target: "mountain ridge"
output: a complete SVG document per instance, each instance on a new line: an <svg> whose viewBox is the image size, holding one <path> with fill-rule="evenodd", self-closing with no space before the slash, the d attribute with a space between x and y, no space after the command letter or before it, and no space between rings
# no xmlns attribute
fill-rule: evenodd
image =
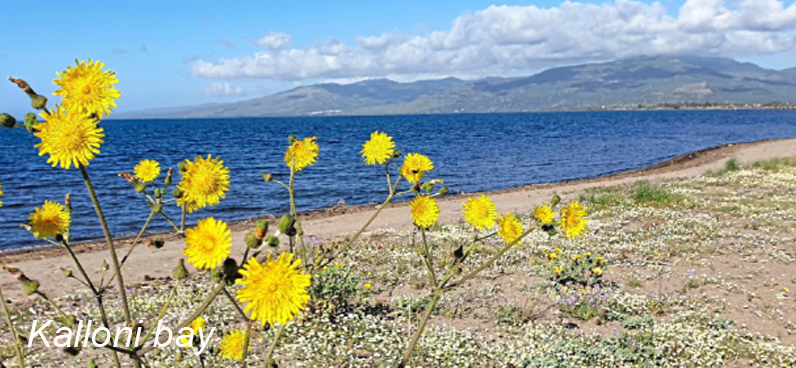
<svg viewBox="0 0 796 368"><path fill-rule="evenodd" d="M151 118L209 118L348 115L432 114L466 112L516 112L582 109L605 106L618 107L631 107L683 102L748 103L793 102L796 98L796 67L782 70L765 69L755 64L726 58L687 56L641 56L607 62L582 64L552 68L529 76L519 77L491 77L469 81L452 77L403 83L385 79L371 79L348 84L327 83L304 86L270 95L232 103L220 103L184 108L165 108L119 114L118 119Z"/></svg>

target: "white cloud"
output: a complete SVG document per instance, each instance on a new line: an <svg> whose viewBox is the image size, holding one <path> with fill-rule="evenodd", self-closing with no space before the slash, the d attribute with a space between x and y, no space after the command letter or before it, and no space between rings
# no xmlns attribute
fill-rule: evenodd
<svg viewBox="0 0 796 368"><path fill-rule="evenodd" d="M292 43L292 36L284 33L272 32L259 39L251 41L254 44L261 47L265 47L272 51L276 51L288 46Z"/></svg>
<svg viewBox="0 0 796 368"><path fill-rule="evenodd" d="M715 56L744 57L796 50L796 4L786 5L780 0L739 0L731 6L724 0L687 0L675 16L671 16L660 2L650 4L629 0L617 0L599 5L566 1L557 7L545 8L534 6L492 6L474 13L461 15L454 20L451 29L431 32L421 36L407 36L398 32L356 37L356 45L348 45L333 38L324 43L304 49L284 49L293 39L287 34L271 33L255 43L269 48L270 52L258 52L252 55L214 61L198 60L191 64L193 74L198 77L215 78L253 78L294 81L309 79L352 79L397 76L404 80L433 76L466 76L509 75L562 64L613 59L642 55L673 54L693 54Z"/></svg>
<svg viewBox="0 0 796 368"><path fill-rule="evenodd" d="M241 96L245 94L244 88L240 87L234 87L228 82L218 83L220 82L215 82L210 84L203 92L207 95L219 97Z"/></svg>

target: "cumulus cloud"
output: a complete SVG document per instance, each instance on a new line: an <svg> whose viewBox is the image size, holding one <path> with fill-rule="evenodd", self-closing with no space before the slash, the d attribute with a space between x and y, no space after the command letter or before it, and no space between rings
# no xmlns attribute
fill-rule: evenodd
<svg viewBox="0 0 796 368"><path fill-rule="evenodd" d="M292 42L292 36L284 33L275 32L271 32L260 39L251 41L254 44L261 47L265 47L272 51L276 51L290 45Z"/></svg>
<svg viewBox="0 0 796 368"><path fill-rule="evenodd" d="M209 78L257 78L275 80L298 81L309 79L350 79L395 76L405 79L433 76L469 76L506 75L568 63L607 60L641 55L684 54L737 57L779 53L796 49L796 4L787 5L777 0L743 0L728 2L724 0L686 0L675 16L670 15L661 3L648 4L630 0L617 0L600 5L566 1L557 7L544 8L535 6L494 6L456 18L450 29L430 32L420 36L408 36L395 32L372 36L356 37L356 45L348 45L332 38L325 42L303 49L285 49L293 39L288 35L274 32L253 43L270 49L253 55L213 61L197 60L190 65L195 76Z"/></svg>
<svg viewBox="0 0 796 368"><path fill-rule="evenodd" d="M218 97L222 97L241 96L245 94L245 92L242 87L236 87L232 86L229 82L215 82L210 84L204 91L206 95Z"/></svg>

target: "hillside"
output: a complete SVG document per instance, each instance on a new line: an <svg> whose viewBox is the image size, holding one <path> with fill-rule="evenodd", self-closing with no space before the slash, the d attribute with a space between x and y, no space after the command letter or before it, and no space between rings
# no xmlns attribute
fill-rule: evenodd
<svg viewBox="0 0 796 368"><path fill-rule="evenodd" d="M505 78L491 78L469 81L452 78L401 83L383 79L363 81L351 84L320 84L296 88L288 91L235 103L216 104L186 108L163 109L119 114L118 118L176 118L343 115L423 114L466 112L510 112L578 109L603 106L622 107L684 102L757 103L796 101L796 68L777 71L724 58L709 58L690 56L657 56L632 58L603 63L596 63L554 68L527 77Z"/></svg>

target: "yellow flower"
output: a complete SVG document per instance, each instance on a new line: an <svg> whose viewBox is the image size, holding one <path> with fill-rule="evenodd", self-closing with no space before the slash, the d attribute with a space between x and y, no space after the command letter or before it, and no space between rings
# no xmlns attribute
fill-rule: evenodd
<svg viewBox="0 0 796 368"><path fill-rule="evenodd" d="M243 284L243 288L237 293L237 299L241 302L248 303L245 308L245 312L251 312L250 319L259 320L263 326L267 323L272 325L276 323L284 324L291 320L304 309L310 298L306 290L311 285L311 276L303 273L298 269L301 264L300 258L292 263L294 255L290 253L282 253L275 261L270 253L267 260L261 265L253 256L239 273L244 277L235 281L236 283Z"/></svg>
<svg viewBox="0 0 796 368"><path fill-rule="evenodd" d="M557 247L553 250L558 253L562 253L562 252L561 248Z"/></svg>
<svg viewBox="0 0 796 368"><path fill-rule="evenodd" d="M399 170L400 174L404 177L411 183L418 183L423 177L425 173L433 169L433 162L425 155L414 153L410 153L405 156L402 166Z"/></svg>
<svg viewBox="0 0 796 368"><path fill-rule="evenodd" d="M543 205L545 206L540 206L536 208L534 217L539 221L545 224L551 224L555 218L555 214L552 210L549 205Z"/></svg>
<svg viewBox="0 0 796 368"><path fill-rule="evenodd" d="M600 276L602 273L602 269L598 267L593 269L593 273L598 276Z"/></svg>
<svg viewBox="0 0 796 368"><path fill-rule="evenodd" d="M120 92L112 87L119 82L114 72L101 70L105 65L101 62L92 62L89 58L88 62L77 62L77 68L69 67L65 71L58 73L59 79L55 79L54 83L60 87L54 94L63 96L62 104L70 113L83 114L101 119L102 115L109 116L112 107L116 107L115 99L120 98Z"/></svg>
<svg viewBox="0 0 796 368"><path fill-rule="evenodd" d="M556 253L550 253L549 256L550 259L553 260L558 258L558 254Z"/></svg>
<svg viewBox="0 0 796 368"><path fill-rule="evenodd" d="M81 113L69 112L56 105L54 110L40 114L46 122L36 126L37 131L34 135L42 140L35 147L39 149L39 156L50 154L48 161L53 167L58 166L68 170L71 166L88 166L90 160L94 159L95 155L99 153L99 148L103 141L103 129L98 126L96 121Z"/></svg>
<svg viewBox="0 0 796 368"><path fill-rule="evenodd" d="M467 222L477 229L485 229L493 227L496 222L497 213L496 208L492 200L484 195L474 199L469 197L466 203L463 203L464 209L465 221Z"/></svg>
<svg viewBox="0 0 796 368"><path fill-rule="evenodd" d="M577 201L574 201L561 210L562 217L557 225L565 229L568 238L573 238L583 234L589 220L585 219L586 211L585 207L581 206Z"/></svg>
<svg viewBox="0 0 796 368"><path fill-rule="evenodd" d="M229 190L230 181L229 170L219 158L213 158L210 154L206 159L198 155L193 162L189 161L185 161L184 170L181 180L177 187L184 193L178 202L179 206L187 206L188 210L201 208L218 204L221 198L225 198L225 192Z"/></svg>
<svg viewBox="0 0 796 368"><path fill-rule="evenodd" d="M211 269L221 265L230 253L231 241L230 231L225 222L220 220L216 221L214 218L210 217L198 221L197 227L186 230L185 237L186 247L182 253L188 258L188 262L192 263L196 269Z"/></svg>
<svg viewBox="0 0 796 368"><path fill-rule="evenodd" d="M597 257L598 264L602 265L603 264L605 263L605 260L600 256Z"/></svg>
<svg viewBox="0 0 796 368"><path fill-rule="evenodd" d="M236 330L224 336L219 347L219 356L225 359L239 361L243 358L245 341L246 336L244 330Z"/></svg>
<svg viewBox="0 0 796 368"><path fill-rule="evenodd" d="M66 210L64 206L58 203L50 201L45 201L44 205L40 208L36 208L34 213L29 216L31 231L36 238L43 239L61 234L68 230L71 222L71 216Z"/></svg>
<svg viewBox="0 0 796 368"><path fill-rule="evenodd" d="M521 236L524 231L523 225L517 217L511 214L505 214L507 215L500 216L498 220L498 225L500 228L498 231L498 235L508 244L512 242Z"/></svg>
<svg viewBox="0 0 796 368"><path fill-rule="evenodd" d="M392 140L392 138L385 133L380 133L377 131L372 133L370 139L364 144L361 153L367 165L384 164L394 153L395 144Z"/></svg>
<svg viewBox="0 0 796 368"><path fill-rule="evenodd" d="M559 265L554 267L553 266L553 270L556 275L560 274L563 270L563 266Z"/></svg>
<svg viewBox="0 0 796 368"><path fill-rule="evenodd" d="M369 283L365 283L363 286L364 288L366 288L364 289L369 291L372 287L373 286Z"/></svg>
<svg viewBox="0 0 796 368"><path fill-rule="evenodd" d="M193 321L187 326L186 327L191 329L193 331L194 335L196 335L200 333L199 329L202 328L203 330L206 326L205 320L201 316L199 317ZM192 339L190 339L183 337L181 340L181 344L184 345L188 344L190 341L192 344ZM188 345L185 347L192 347L192 345Z"/></svg>
<svg viewBox="0 0 796 368"><path fill-rule="evenodd" d="M136 177L145 183L154 181L159 175L161 171L160 165L157 161L148 159L146 160L142 160L139 164L135 166L134 171Z"/></svg>
<svg viewBox="0 0 796 368"><path fill-rule="evenodd" d="M428 195L419 195L412 200L409 205L413 222L416 225L422 228L428 228L437 222L439 218L440 209L436 200Z"/></svg>
<svg viewBox="0 0 796 368"><path fill-rule="evenodd" d="M319 148L317 142L316 144L317 137L310 137L294 141L292 145L289 146L284 159L288 167L293 168L294 172L298 172L306 167L314 164L319 154Z"/></svg>

